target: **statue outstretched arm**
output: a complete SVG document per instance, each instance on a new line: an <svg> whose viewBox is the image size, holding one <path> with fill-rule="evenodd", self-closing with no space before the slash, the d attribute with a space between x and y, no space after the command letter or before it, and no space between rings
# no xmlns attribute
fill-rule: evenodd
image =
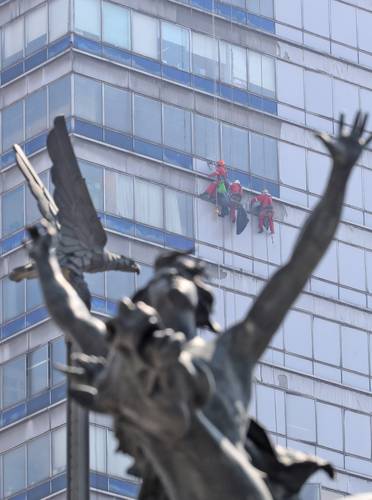
<svg viewBox="0 0 372 500"><path fill-rule="evenodd" d="M74 289L64 277L55 254L51 251L53 234L53 229L49 226L43 234L37 227L33 227L28 230L31 237L29 252L37 267L45 302L51 316L63 331L74 339L85 354L103 356L107 355L107 346L105 338L106 328L104 323L91 315L89 311Z"/></svg>
<svg viewBox="0 0 372 500"><path fill-rule="evenodd" d="M320 201L308 219L296 243L293 253L287 264L280 268L269 281L257 298L245 319L233 327L230 332L235 337L233 344L238 355L246 355L254 364L262 354L291 306L299 295L309 277L316 267L325 253L333 238L340 218L347 182L353 167L363 150L372 141L372 135L366 139L362 139L368 115L363 115L359 112L356 117L350 133L344 129L344 118L341 114L338 136L333 138L326 134L317 134L318 138L322 141L333 159L333 166L325 193Z"/></svg>

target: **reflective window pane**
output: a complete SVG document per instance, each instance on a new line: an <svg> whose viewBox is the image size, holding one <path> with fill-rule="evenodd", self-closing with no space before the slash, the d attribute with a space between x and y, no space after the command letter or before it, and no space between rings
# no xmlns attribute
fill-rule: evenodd
<svg viewBox="0 0 372 500"><path fill-rule="evenodd" d="M57 39L69 31L69 4L64 0L49 0L49 42L53 41Z"/></svg>
<svg viewBox="0 0 372 500"><path fill-rule="evenodd" d="M28 358L28 387L30 395L34 395L40 392L48 387L48 346L46 345L38 349L29 353Z"/></svg>
<svg viewBox="0 0 372 500"><path fill-rule="evenodd" d="M155 184L137 179L135 181L135 217L137 221L156 227L163 227L163 201L162 188Z"/></svg>
<svg viewBox="0 0 372 500"><path fill-rule="evenodd" d="M11 406L26 398L26 360L24 355L11 361L3 365L3 404L4 408Z"/></svg>
<svg viewBox="0 0 372 500"><path fill-rule="evenodd" d="M165 211L166 229L172 232L181 234L185 236L192 237L193 235L193 200L192 196L175 190L165 189Z"/></svg>
<svg viewBox="0 0 372 500"><path fill-rule="evenodd" d="M49 433L31 441L27 445L27 481L29 486L30 486L50 477L50 452Z"/></svg>
<svg viewBox="0 0 372 500"><path fill-rule="evenodd" d="M340 365L341 352L340 343L340 331L339 324L318 318L314 318L313 323L313 332L314 354L315 359L338 366Z"/></svg>
<svg viewBox="0 0 372 500"><path fill-rule="evenodd" d="M102 29L103 29L102 36L103 41L123 48L130 49L130 11L118 5L104 1L102 5L103 24Z"/></svg>
<svg viewBox="0 0 372 500"><path fill-rule="evenodd" d="M75 20L75 29L77 32L89 37L99 39L100 37L100 27L101 23L100 16L100 0L75 0L74 4Z"/></svg>
<svg viewBox="0 0 372 500"><path fill-rule="evenodd" d="M49 94L49 125L52 126L53 125L53 121L56 116L63 115L67 117L71 114L71 78L68 76L55 81L48 86Z"/></svg>
<svg viewBox="0 0 372 500"><path fill-rule="evenodd" d="M46 87L45 87L27 96L26 101L26 138L29 138L46 129L47 127L47 91Z"/></svg>
<svg viewBox="0 0 372 500"><path fill-rule="evenodd" d="M106 277L107 275L107 297L114 301L120 300L124 297L128 297L132 296L135 290L135 277L133 273L123 273L116 271L108 271Z"/></svg>
<svg viewBox="0 0 372 500"><path fill-rule="evenodd" d="M24 290L25 285L24 281L17 283L6 278L3 281L3 317L5 321L7 321L16 317L25 312L25 299L24 295L25 289Z"/></svg>
<svg viewBox="0 0 372 500"><path fill-rule="evenodd" d="M251 133L250 136L250 162L251 172L256 175L273 180L278 180L278 164L277 141L271 138L262 136L257 134Z"/></svg>
<svg viewBox="0 0 372 500"><path fill-rule="evenodd" d="M244 88L247 88L247 62L246 51L244 48L221 41L220 42L220 79L226 83Z"/></svg>
<svg viewBox="0 0 372 500"><path fill-rule="evenodd" d="M101 83L95 80L94 80L80 76L75 76L75 114L79 117L98 124L102 123L102 106Z"/></svg>
<svg viewBox="0 0 372 500"><path fill-rule="evenodd" d="M192 63L193 73L204 77L208 77L212 79L218 79L218 44L217 39L194 32L192 34Z"/></svg>
<svg viewBox="0 0 372 500"><path fill-rule="evenodd" d="M163 105L163 141L165 145L188 152L191 152L191 112L173 106Z"/></svg>
<svg viewBox="0 0 372 500"><path fill-rule="evenodd" d="M194 149L196 154L204 158L214 160L218 160L220 155L219 140L219 126L217 121L198 115L194 115Z"/></svg>
<svg viewBox="0 0 372 500"><path fill-rule="evenodd" d="M2 31L2 40L3 54L2 61L3 67L8 66L14 63L23 57L24 35L24 17L20 17L5 26Z"/></svg>
<svg viewBox="0 0 372 500"><path fill-rule="evenodd" d="M162 22L161 28L162 30L162 45L161 50L162 62L171 66L174 66L181 70L188 71L190 70L190 31L174 24Z"/></svg>
<svg viewBox="0 0 372 500"><path fill-rule="evenodd" d="M366 332L352 328L341 326L341 333L342 357L342 366L351 370L368 374L369 372L368 336ZM349 266L352 261L349 261Z"/></svg>
<svg viewBox="0 0 372 500"><path fill-rule="evenodd" d="M276 391L270 387L262 386L257 384L256 389L257 413L257 417L262 425L264 425L269 431L277 432L277 418L275 410L276 408Z"/></svg>
<svg viewBox="0 0 372 500"><path fill-rule="evenodd" d="M58 474L66 470L67 449L67 445L66 426L63 426L58 429L52 432L52 475Z"/></svg>
<svg viewBox="0 0 372 500"><path fill-rule="evenodd" d="M117 173L113 171L107 170L105 174L106 178L105 186L106 192L106 211L129 219L133 219L134 214L133 181L133 177Z"/></svg>
<svg viewBox="0 0 372 500"><path fill-rule="evenodd" d="M269 97L275 97L275 90L276 86L275 81L275 68L274 59L266 56L262 56L262 95Z"/></svg>
<svg viewBox="0 0 372 500"><path fill-rule="evenodd" d="M345 451L352 454L361 456L370 459L371 455L371 427L370 416L350 411L345 411Z"/></svg>
<svg viewBox="0 0 372 500"><path fill-rule="evenodd" d="M2 232L3 236L14 232L20 229L24 226L24 189L22 185L20 187L12 191L5 193L2 197Z"/></svg>
<svg viewBox="0 0 372 500"><path fill-rule="evenodd" d="M159 22L158 20L142 14L132 11L132 23L133 51L151 58L158 59L159 57Z"/></svg>
<svg viewBox="0 0 372 500"><path fill-rule="evenodd" d="M343 449L343 431L342 412L341 408L317 402L316 408L317 410L317 440L320 445L330 448L342 451Z"/></svg>
<svg viewBox="0 0 372 500"><path fill-rule="evenodd" d="M260 0L246 0L246 8L252 12L256 14L260 14Z"/></svg>
<svg viewBox="0 0 372 500"><path fill-rule="evenodd" d="M248 51L248 66L249 88L250 90L259 94L261 93L262 83L262 58L260 54L252 51Z"/></svg>
<svg viewBox="0 0 372 500"><path fill-rule="evenodd" d="M37 307L42 305L43 301L43 297L40 283L38 279L26 280L26 298L27 310L31 310Z"/></svg>
<svg viewBox="0 0 372 500"><path fill-rule="evenodd" d="M275 62L273 58L252 51L248 51L248 70L249 82L248 87L252 92L269 97L275 97Z"/></svg>
<svg viewBox="0 0 372 500"><path fill-rule="evenodd" d="M134 95L134 134L139 137L155 142L160 143L161 141L161 106L160 102L149 98L138 95Z"/></svg>
<svg viewBox="0 0 372 500"><path fill-rule="evenodd" d="M250 11L256 14L261 15L272 18L274 14L273 11L273 0L246 0L246 8Z"/></svg>
<svg viewBox="0 0 372 500"><path fill-rule="evenodd" d="M106 429L99 427L91 425L89 429L90 443L89 449L90 455L90 469L94 470L99 472L106 473L106 456L107 452L106 437Z"/></svg>
<svg viewBox="0 0 372 500"><path fill-rule="evenodd" d="M101 297L105 296L105 287L104 280L105 274L103 273L85 273L84 278L92 295L101 296Z"/></svg>
<svg viewBox="0 0 372 500"><path fill-rule="evenodd" d="M288 436L295 439L299 439L307 441L315 441L316 436L315 427L315 404L314 400L310 399L287 394L286 403L287 427Z"/></svg>
<svg viewBox="0 0 372 500"><path fill-rule="evenodd" d="M107 474L117 476L122 478L125 474L128 467L132 465L133 460L130 456L117 451L118 443L117 439L112 431L108 430L107 433Z"/></svg>
<svg viewBox="0 0 372 500"><path fill-rule="evenodd" d="M268 17L274 17L274 13L273 0L260 0L260 11L261 15Z"/></svg>
<svg viewBox="0 0 372 500"><path fill-rule="evenodd" d="M284 321L284 339L286 351L310 358L312 357L312 353L311 316L307 314L294 310L290 310ZM301 335L299 335L299 325L301 325Z"/></svg>
<svg viewBox="0 0 372 500"><path fill-rule="evenodd" d="M130 92L107 85L104 85L104 126L121 131L130 133L132 128L131 98Z"/></svg>
<svg viewBox="0 0 372 500"><path fill-rule="evenodd" d="M2 112L2 123L7 125L2 127L2 145L3 151L10 149L14 143L21 143L24 139L24 126L23 122L24 118L23 101L19 101L6 108Z"/></svg>
<svg viewBox="0 0 372 500"><path fill-rule="evenodd" d="M83 176L87 185L90 196L95 207L99 211L103 211L103 169L100 167L84 161L80 161L79 164L82 176Z"/></svg>
<svg viewBox="0 0 372 500"><path fill-rule="evenodd" d="M65 341L63 337L61 337L52 342L51 343L51 381L53 386L65 381L65 375L60 371L55 368L56 364L66 365L66 345Z"/></svg>
<svg viewBox="0 0 372 500"><path fill-rule="evenodd" d="M248 132L242 129L225 124L222 124L222 157L227 165L236 168L246 171L249 171L249 153Z"/></svg>
<svg viewBox="0 0 372 500"><path fill-rule="evenodd" d="M26 44L26 54L30 54L47 44L47 7L45 3L42 7L35 9L25 16Z"/></svg>
<svg viewBox="0 0 372 500"><path fill-rule="evenodd" d="M26 460L25 445L3 454L3 477L4 495L7 497L25 488L26 486Z"/></svg>

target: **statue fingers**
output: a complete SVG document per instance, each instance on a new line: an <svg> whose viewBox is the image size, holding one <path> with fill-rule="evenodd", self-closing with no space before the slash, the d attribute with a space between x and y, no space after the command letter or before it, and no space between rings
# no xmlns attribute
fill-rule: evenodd
<svg viewBox="0 0 372 500"><path fill-rule="evenodd" d="M362 115L362 118L359 131L359 137L363 137L362 136L364 133L369 116L368 113L366 113Z"/></svg>
<svg viewBox="0 0 372 500"><path fill-rule="evenodd" d="M338 131L339 137L342 137L343 133L345 119L345 115L346 114L342 113L340 115L339 125L339 129Z"/></svg>
<svg viewBox="0 0 372 500"><path fill-rule="evenodd" d="M351 137L359 137L359 133L362 120L362 114L360 110L356 113L356 114L352 127L350 134Z"/></svg>

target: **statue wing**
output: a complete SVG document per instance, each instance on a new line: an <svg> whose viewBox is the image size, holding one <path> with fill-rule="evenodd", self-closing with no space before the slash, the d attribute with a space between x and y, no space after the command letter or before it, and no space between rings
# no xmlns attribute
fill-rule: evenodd
<svg viewBox="0 0 372 500"><path fill-rule="evenodd" d="M53 163L51 170L51 175L55 188L54 197L58 210L58 220L60 224L60 232L58 252L60 256L62 265L73 268L78 273L82 272L90 265L92 258L102 255L107 241L107 236L98 217L87 187L85 180L82 176L69 138L64 116L58 116L54 122L54 127L48 135L47 143L48 151ZM69 256L66 263L63 256Z"/></svg>
<svg viewBox="0 0 372 500"><path fill-rule="evenodd" d="M58 208L53 198L34 169L31 163L22 149L19 145L15 144L14 148L16 155L16 162L27 182L29 188L36 201L41 214L52 226L59 230L58 213ZM37 277L37 272L33 263L31 262L21 266L17 267L10 272L9 276L12 281L18 282L24 279L31 279Z"/></svg>
<svg viewBox="0 0 372 500"><path fill-rule="evenodd" d="M34 169L29 160L20 146L15 143L14 148L16 155L16 161L26 180L29 188L33 196L36 200L39 209L43 217L49 221L54 227L58 228L58 223L57 219L58 213L58 208L53 198Z"/></svg>

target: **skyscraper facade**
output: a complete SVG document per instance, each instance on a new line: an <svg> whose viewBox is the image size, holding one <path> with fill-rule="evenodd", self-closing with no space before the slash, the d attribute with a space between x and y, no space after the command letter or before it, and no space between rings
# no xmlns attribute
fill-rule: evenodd
<svg viewBox="0 0 372 500"><path fill-rule="evenodd" d="M53 366L66 358L62 334L48 318L37 281L14 283L8 277L10 270L28 260L23 245L25 226L39 219L39 211L15 163L12 143L20 143L47 187L52 190L45 139L56 115L65 114L78 160L100 218L108 233L110 249L134 258L143 267L141 276L112 272L87 277L93 296L93 311L103 317L113 315L119 297L131 294L151 276L154 258L164 249L194 250L196 256L207 260L216 299L215 318L223 327L241 319L271 274L288 259L299 231L324 189L331 163L313 130L336 133L339 114L344 111L348 125L358 109L372 110L372 3L367 0L0 0L1 57L0 90L1 129L0 352L0 499L65 498L66 472L65 379ZM312 477L303 492L304 500L331 500L347 494L372 491L371 443L372 315L372 153L368 149L354 168L337 236L276 335L256 370L251 413L268 428L275 443L321 456L334 464L338 475L333 482L321 473ZM229 217L218 217L214 205L197 197L207 187L210 162L225 160L230 181L239 180L244 188L243 204L265 188L274 196L275 234L259 233L256 215L239 236ZM109 418L91 414L90 479L93 499L136 498L139 482L124 471L131 460L118 454Z"/></svg>

